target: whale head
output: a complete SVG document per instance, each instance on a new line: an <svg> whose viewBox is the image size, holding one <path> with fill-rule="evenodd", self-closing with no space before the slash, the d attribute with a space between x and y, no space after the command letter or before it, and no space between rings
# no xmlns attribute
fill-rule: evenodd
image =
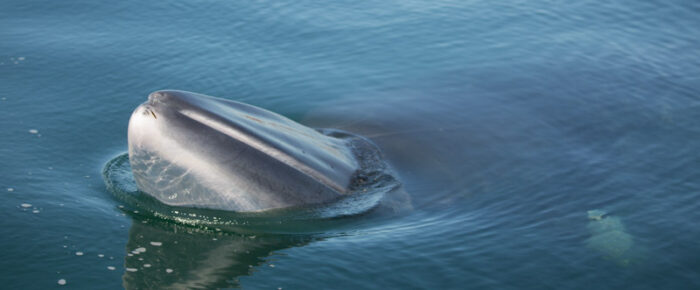
<svg viewBox="0 0 700 290"><path fill-rule="evenodd" d="M128 129L129 159L136 184L140 190L168 205L250 212L329 202L347 195L360 165L358 158L348 140L328 135L302 125L278 114L248 104L182 91L158 91L149 95L148 100L136 108L131 116Z"/></svg>

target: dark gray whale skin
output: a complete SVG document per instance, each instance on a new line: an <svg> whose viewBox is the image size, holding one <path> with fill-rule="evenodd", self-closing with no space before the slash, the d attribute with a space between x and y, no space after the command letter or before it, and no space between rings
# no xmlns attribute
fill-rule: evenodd
<svg viewBox="0 0 700 290"><path fill-rule="evenodd" d="M149 95L148 100L135 109L130 119L128 130L129 158L135 180L139 189L168 205L248 212L252 212L329 202L351 193L350 189L360 164L353 150L352 142L370 142L363 138L349 135L345 138L326 135L272 112L251 105L189 92L168 90L155 92Z"/></svg>

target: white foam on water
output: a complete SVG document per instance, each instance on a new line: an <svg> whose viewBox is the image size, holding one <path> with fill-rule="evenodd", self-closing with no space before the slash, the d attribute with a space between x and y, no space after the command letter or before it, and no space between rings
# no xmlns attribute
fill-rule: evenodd
<svg viewBox="0 0 700 290"><path fill-rule="evenodd" d="M9 192L13 192L14 190L14 188L7 188L8 193Z"/></svg>
<svg viewBox="0 0 700 290"><path fill-rule="evenodd" d="M32 205L28 203L22 203L21 206L23 208L30 208Z"/></svg>
<svg viewBox="0 0 700 290"><path fill-rule="evenodd" d="M116 268L113 266L107 266L107 269L111 271L115 270Z"/></svg>
<svg viewBox="0 0 700 290"><path fill-rule="evenodd" d="M66 285L67 281L64 279L60 279L56 282L60 285Z"/></svg>
<svg viewBox="0 0 700 290"><path fill-rule="evenodd" d="M103 258L104 256L104 254L98 254L99 259L100 258Z"/></svg>
<svg viewBox="0 0 700 290"><path fill-rule="evenodd" d="M168 268L164 271L167 273L171 273L174 271L172 269Z"/></svg>
<svg viewBox="0 0 700 290"><path fill-rule="evenodd" d="M151 266L151 264L144 264L143 267L148 268L152 267Z"/></svg>
<svg viewBox="0 0 700 290"><path fill-rule="evenodd" d="M126 268L125 270L128 272L136 272L139 270L135 268Z"/></svg>
<svg viewBox="0 0 700 290"><path fill-rule="evenodd" d="M36 129L29 129L28 132L32 134L37 134L40 132Z"/></svg>
<svg viewBox="0 0 700 290"><path fill-rule="evenodd" d="M79 251L74 254L77 256L82 256L84 253L80 251Z"/></svg>
<svg viewBox="0 0 700 290"><path fill-rule="evenodd" d="M161 246L162 244L162 242L158 242L152 241L149 243L153 246Z"/></svg>

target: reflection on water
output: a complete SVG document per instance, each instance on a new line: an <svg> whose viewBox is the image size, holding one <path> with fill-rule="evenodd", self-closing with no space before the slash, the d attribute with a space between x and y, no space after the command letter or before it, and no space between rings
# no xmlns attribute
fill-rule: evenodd
<svg viewBox="0 0 700 290"><path fill-rule="evenodd" d="M123 286L128 289L178 289L239 287L239 277L253 274L258 266L275 266L269 263L268 257L278 250L307 244L315 239L310 235L274 235L270 234L244 235L213 230L208 230L149 219L135 218L129 234L125 257L125 271L123 277Z"/></svg>

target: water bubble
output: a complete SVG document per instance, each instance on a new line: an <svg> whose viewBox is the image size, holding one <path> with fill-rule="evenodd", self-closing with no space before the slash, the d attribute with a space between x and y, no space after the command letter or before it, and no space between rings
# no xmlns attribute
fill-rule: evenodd
<svg viewBox="0 0 700 290"><path fill-rule="evenodd" d="M77 256L82 256L84 253L80 251L79 251L74 254Z"/></svg>
<svg viewBox="0 0 700 290"><path fill-rule="evenodd" d="M40 213L40 211L36 209L32 211L34 214Z"/></svg>
<svg viewBox="0 0 700 290"><path fill-rule="evenodd" d="M104 254L98 254L99 259L100 258L103 258L104 256Z"/></svg>
<svg viewBox="0 0 700 290"><path fill-rule="evenodd" d="M59 279L57 283L60 285L66 285L67 281L64 279Z"/></svg>
<svg viewBox="0 0 700 290"><path fill-rule="evenodd" d="M151 266L151 264L144 264L143 267L148 268L152 267Z"/></svg>
<svg viewBox="0 0 700 290"><path fill-rule="evenodd" d="M125 270L128 272L136 272L139 270L135 268L126 268Z"/></svg>
<svg viewBox="0 0 700 290"><path fill-rule="evenodd" d="M158 242L152 241L149 243L153 246L161 246L162 244L162 242Z"/></svg>
<svg viewBox="0 0 700 290"><path fill-rule="evenodd" d="M166 273L171 273L174 271L172 269L168 268L164 271L166 271Z"/></svg>
<svg viewBox="0 0 700 290"><path fill-rule="evenodd" d="M23 208L30 208L32 205L28 203L22 203L21 206Z"/></svg>
<svg viewBox="0 0 700 290"><path fill-rule="evenodd" d="M14 190L14 188L7 188L8 193L9 192L13 192Z"/></svg>
<svg viewBox="0 0 700 290"><path fill-rule="evenodd" d="M111 271L115 270L116 268L113 266L107 266L107 269Z"/></svg>
<svg viewBox="0 0 700 290"><path fill-rule="evenodd" d="M36 129L31 129L27 131L30 133L33 134L38 134L38 130Z"/></svg>

